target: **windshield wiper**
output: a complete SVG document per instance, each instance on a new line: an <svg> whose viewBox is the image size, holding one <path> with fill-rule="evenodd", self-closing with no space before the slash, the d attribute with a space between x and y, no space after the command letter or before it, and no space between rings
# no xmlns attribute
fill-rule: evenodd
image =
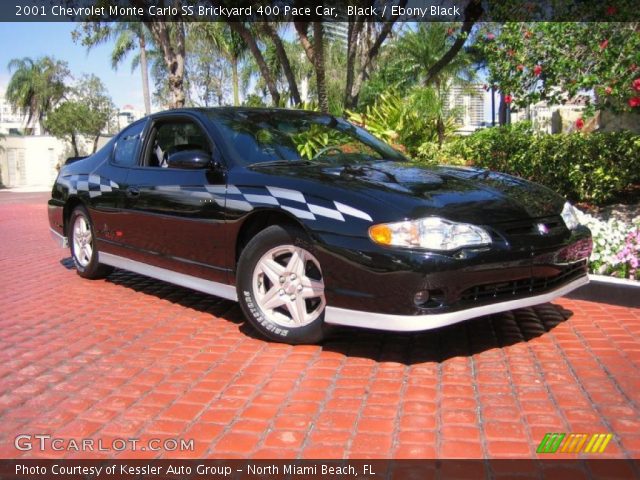
<svg viewBox="0 0 640 480"><path fill-rule="evenodd" d="M281 166L291 166L310 165L313 163L308 160L301 160L303 159L295 160L287 160L279 159L281 160L276 160L264 162L258 162L247 165L250 167L260 167Z"/></svg>

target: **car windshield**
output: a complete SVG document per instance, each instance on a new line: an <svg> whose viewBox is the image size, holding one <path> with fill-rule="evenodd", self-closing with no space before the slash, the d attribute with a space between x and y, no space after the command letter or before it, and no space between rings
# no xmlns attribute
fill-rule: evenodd
<svg viewBox="0 0 640 480"><path fill-rule="evenodd" d="M207 113L221 132L227 148L239 163L244 165L277 164L333 163L346 164L383 160L406 161L405 156L374 137L363 129L332 116L302 111L256 110L230 110L213 110Z"/></svg>

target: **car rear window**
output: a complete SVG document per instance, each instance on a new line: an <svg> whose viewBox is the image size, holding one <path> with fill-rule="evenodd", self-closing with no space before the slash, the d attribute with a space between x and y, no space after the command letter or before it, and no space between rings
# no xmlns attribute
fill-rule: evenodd
<svg viewBox="0 0 640 480"><path fill-rule="evenodd" d="M123 166L134 166L137 162L137 151L141 135L145 125L145 122L139 122L130 126L122 132L117 141L114 151L113 159L114 163Z"/></svg>

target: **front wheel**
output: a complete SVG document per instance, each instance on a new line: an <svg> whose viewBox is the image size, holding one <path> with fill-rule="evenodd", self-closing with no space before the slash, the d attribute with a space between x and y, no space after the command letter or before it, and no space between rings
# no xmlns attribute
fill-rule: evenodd
<svg viewBox="0 0 640 480"><path fill-rule="evenodd" d="M324 311L326 304L324 279L320 264L315 255L313 246L301 230L279 226L271 226L257 234L247 245L242 252L238 265L238 295L241 308L251 324L264 336L270 339L291 344L316 343L322 340L325 332Z"/></svg>
<svg viewBox="0 0 640 480"><path fill-rule="evenodd" d="M84 207L80 206L73 210L69 223L69 235L71 253L77 272L81 277L91 279L101 278L106 276L114 269L98 262L98 251L95 242L95 237L93 227L87 210Z"/></svg>

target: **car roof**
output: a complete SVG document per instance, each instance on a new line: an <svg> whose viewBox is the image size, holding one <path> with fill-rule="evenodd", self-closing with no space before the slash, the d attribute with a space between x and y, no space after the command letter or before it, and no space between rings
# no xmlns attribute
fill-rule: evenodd
<svg viewBox="0 0 640 480"><path fill-rule="evenodd" d="M194 113L206 116L210 118L218 116L223 117L236 117L240 119L255 115L259 115L288 116L317 118L324 117L332 117L332 115L314 111L295 109L264 107L224 106L222 107L210 107L206 108L202 107L186 108L166 110L152 114L151 117L158 117L167 114Z"/></svg>

